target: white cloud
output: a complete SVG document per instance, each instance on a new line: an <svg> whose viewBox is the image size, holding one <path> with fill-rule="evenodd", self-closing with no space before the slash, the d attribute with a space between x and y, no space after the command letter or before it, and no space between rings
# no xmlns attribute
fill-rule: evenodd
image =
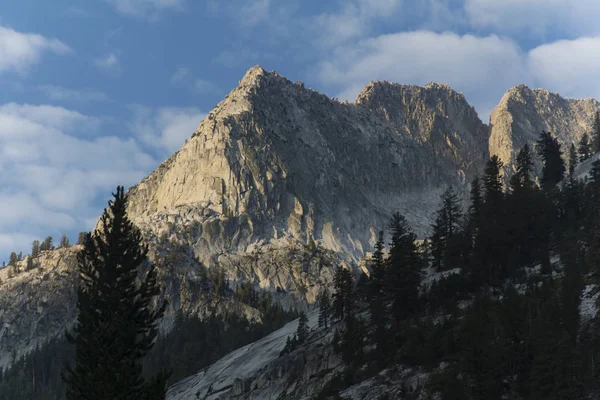
<svg viewBox="0 0 600 400"><path fill-rule="evenodd" d="M600 27L597 22L600 14L600 3L596 0L515 0L465 0L464 8L472 25L479 28L486 28L499 32L529 33L541 37L551 34L561 33L574 36L595 34L600 32Z"/></svg>
<svg viewBox="0 0 600 400"><path fill-rule="evenodd" d="M597 76L600 69L600 36L573 40L564 40L540 46L530 51L528 60L530 72L535 76L537 85L559 93L564 96L577 97L600 97L600 81Z"/></svg>
<svg viewBox="0 0 600 400"><path fill-rule="evenodd" d="M335 44L343 42L347 40L361 37L368 33L371 27L371 23L376 19L392 17L401 8L402 0L356 0L342 3L342 8L338 12L330 13L323 13L316 16L314 22L317 28L320 43Z"/></svg>
<svg viewBox="0 0 600 400"><path fill-rule="evenodd" d="M8 71L24 72L30 67L40 61L42 55L47 52L58 54L64 54L69 52L70 48L59 40L53 39L49 39L37 34L25 33L18 32L10 28L0 26L0 73Z"/></svg>
<svg viewBox="0 0 600 400"><path fill-rule="evenodd" d="M101 124L98 119L65 108L45 105L28 105L9 103L0 106L0 201L4 205L0 210L0 258L5 258L10 251L28 251L32 238L42 238L50 233L56 235L71 230L89 230L89 221L98 217L101 211L100 201L103 206L118 183L126 186L136 183L156 165L156 161L139 147L135 139L112 136L81 136L81 132L87 132Z"/></svg>
<svg viewBox="0 0 600 400"><path fill-rule="evenodd" d="M119 64L119 62L118 57L113 53L111 53L106 56L101 58L99 58L94 61L95 65L102 69L109 70L118 68Z"/></svg>
<svg viewBox="0 0 600 400"><path fill-rule="evenodd" d="M385 35L336 48L331 57L320 64L319 78L324 83L339 88L340 96L352 101L365 84L372 80L386 80L408 84L423 85L431 81L435 81L448 84L456 90L464 92L468 100L474 104L483 120L506 89L514 85L528 81L527 69L524 56L518 46L511 41L494 35L483 37L468 35L462 36L448 32L440 34L427 31L415 31Z"/></svg>
<svg viewBox="0 0 600 400"><path fill-rule="evenodd" d="M173 10L178 11L184 9L187 0L106 0L106 2L112 5L118 13L136 17L145 17L156 18L158 14L163 11Z"/></svg>
<svg viewBox="0 0 600 400"><path fill-rule="evenodd" d="M134 115L134 120L129 126L130 130L145 144L161 151L161 154L166 156L178 150L184 143L186 139L190 138L200 122L205 118L206 114L195 108L182 108L166 107L153 110L139 105L133 107Z"/></svg>
<svg viewBox="0 0 600 400"><path fill-rule="evenodd" d="M49 99L59 101L71 101L75 102L96 101L105 101L109 99L106 94L102 92L86 90L75 90L59 86L51 85L42 85L38 87Z"/></svg>

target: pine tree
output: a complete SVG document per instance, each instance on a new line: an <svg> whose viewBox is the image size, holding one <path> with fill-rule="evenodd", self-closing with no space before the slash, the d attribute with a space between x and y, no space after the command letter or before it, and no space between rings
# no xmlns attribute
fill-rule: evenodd
<svg viewBox="0 0 600 400"><path fill-rule="evenodd" d="M296 336L299 344L301 344L305 343L308 337L309 332L307 324L308 323L308 319L305 313L301 312L300 314L298 327L297 329Z"/></svg>
<svg viewBox="0 0 600 400"><path fill-rule="evenodd" d="M493 207L499 205L503 198L503 188L501 172L502 172L503 164L497 155L493 155L487 163L484 172L483 184L484 194L484 203L489 207Z"/></svg>
<svg viewBox="0 0 600 400"><path fill-rule="evenodd" d="M597 153L600 152L600 112L597 111L594 116L594 122L593 122L591 139L592 149L593 153Z"/></svg>
<svg viewBox="0 0 600 400"><path fill-rule="evenodd" d="M476 236L481 228L481 217L483 202L481 183L480 179L476 176L471 183L470 196L470 203L467 216L467 235L471 249L474 244Z"/></svg>
<svg viewBox="0 0 600 400"><path fill-rule="evenodd" d="M573 177L574 172L578 162L577 155L574 144L571 144L570 148L569 149L569 167L568 171L569 177Z"/></svg>
<svg viewBox="0 0 600 400"><path fill-rule="evenodd" d="M43 251L54 250L53 242L53 238L51 236L47 236L40 246L40 250Z"/></svg>
<svg viewBox="0 0 600 400"><path fill-rule="evenodd" d="M397 323L415 312L419 307L419 290L422 267L422 261L418 253L417 245L415 244L416 236L412 231L405 217L399 213L395 213L390 223L391 239L387 263L385 292L388 302L391 303L391 313Z"/></svg>
<svg viewBox="0 0 600 400"><path fill-rule="evenodd" d="M334 317L343 321L348 314L349 305L353 304L354 300L351 295L353 287L353 279L350 271L338 265L334 277L334 283L333 306Z"/></svg>
<svg viewBox="0 0 600 400"><path fill-rule="evenodd" d="M455 265L443 265L453 258L448 256L450 244L459 233L461 228L462 212L458 195L450 186L442 195L441 200L442 204L440 209L437 211L437 215L433 227L433 234L431 238L431 249L433 257L433 264L439 271L442 267L449 268L457 267Z"/></svg>
<svg viewBox="0 0 600 400"><path fill-rule="evenodd" d="M16 266L16 264L18 260L17 254L15 252L11 252L9 258L8 266Z"/></svg>
<svg viewBox="0 0 600 400"><path fill-rule="evenodd" d="M26 268L27 272L28 271L34 268L33 259L31 256L29 257L27 257Z"/></svg>
<svg viewBox="0 0 600 400"><path fill-rule="evenodd" d="M321 294L319 300L319 311L318 326L327 329L330 316L330 311L331 305L328 291L325 288Z"/></svg>
<svg viewBox="0 0 600 400"><path fill-rule="evenodd" d="M88 233L84 232L79 232L77 241L77 245L83 245L85 240L86 234Z"/></svg>
<svg viewBox="0 0 600 400"><path fill-rule="evenodd" d="M563 152L562 154L561 146L557 139L549 132L542 131L537 142L538 146L538 153L541 157L543 161L543 165L541 181L541 185L544 190L552 190L563 179L565 171L565 166L562 158Z"/></svg>
<svg viewBox="0 0 600 400"><path fill-rule="evenodd" d="M75 366L68 366L63 378L68 387L67 400L142 400L158 398L164 399L164 390L167 374L163 372L149 381L143 380L141 360L152 347L158 332L158 323L164 313L166 302L156 309L152 307L153 301L160 291L157 281L156 269L153 265L137 285L139 270L147 261L148 247L142 244L142 235L126 216L126 199L123 187L118 187L116 193L101 217L101 228L85 238L84 248L78 255L78 267L81 279L77 301L78 315L75 327L66 335L69 342L75 345Z"/></svg>
<svg viewBox="0 0 600 400"><path fill-rule="evenodd" d="M593 152L588 133L584 133L579 143L578 149L579 159L580 162L583 162L590 158L593 154Z"/></svg>
<svg viewBox="0 0 600 400"><path fill-rule="evenodd" d="M375 250L371 259L371 277L369 281L368 299L371 299L375 297L380 297L384 286L385 278L384 244L383 231L380 231L378 239L375 245Z"/></svg>
<svg viewBox="0 0 600 400"><path fill-rule="evenodd" d="M59 244L59 248L66 248L70 247L70 243L68 237L64 233L61 237Z"/></svg>
<svg viewBox="0 0 600 400"><path fill-rule="evenodd" d="M389 345L388 334L386 328L386 314L384 293L386 278L386 262L384 258L384 244L383 231L380 231L378 240L375 245L375 249L371 261L371 269L372 271L370 283L369 298L370 320L373 331L373 338L375 345L376 358L382 368L389 355Z"/></svg>
<svg viewBox="0 0 600 400"><path fill-rule="evenodd" d="M509 248L510 242L507 234L506 203L503 189L501 173L503 164L495 154L486 164L483 178L484 200L481 213L481 228L474 244L472 262L472 271L473 285L489 285L496 286L500 284L507 265L507 258L510 253Z"/></svg>
<svg viewBox="0 0 600 400"><path fill-rule="evenodd" d="M40 243L38 240L34 240L32 244L31 257L36 258L39 256L40 250Z"/></svg>
<svg viewBox="0 0 600 400"><path fill-rule="evenodd" d="M528 145L525 144L518 154L516 160L516 171L510 181L511 192L517 191L522 188L529 188L533 186L532 174L533 162L531 153Z"/></svg>

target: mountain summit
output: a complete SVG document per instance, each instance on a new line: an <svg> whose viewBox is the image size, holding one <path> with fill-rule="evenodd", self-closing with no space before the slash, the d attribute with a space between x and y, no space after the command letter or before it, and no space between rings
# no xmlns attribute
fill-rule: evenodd
<svg viewBox="0 0 600 400"><path fill-rule="evenodd" d="M409 218L417 230L424 234L428 227L426 216L437 204L440 184L462 184L482 168L487 156L487 128L461 95L444 85L432 84L426 87L406 86L382 82L368 84L354 103L341 103L257 66L248 71L235 89L209 113L188 142L166 162L130 191L130 215L136 223L148 226L156 214L167 214L181 208L191 209L204 232L210 225L218 225L220 234L196 243L195 252L205 262L214 261L214 255L232 251L244 251L254 243L284 238L306 243L313 240L329 249L360 257L371 248L377 231L385 227L393 211L411 209L416 210Z"/></svg>
<svg viewBox="0 0 600 400"><path fill-rule="evenodd" d="M234 289L244 281L270 293L286 307L301 307L315 302L321 288L332 283L334 265L343 264L359 269L361 259L371 251L379 230L386 229L391 215L400 210L421 237L429 233L432 213L439 205L439 196L447 185L456 185L464 194L473 175L480 173L490 154L498 154L511 167L514 155L524 143L534 143L542 129L555 132L563 144L576 140L590 127L593 113L600 108L598 101L565 99L547 91L519 86L510 90L492 113L491 128L483 124L464 96L446 85L431 83L423 87L383 82L369 82L353 103L337 101L256 65L247 72L236 87L207 115L187 142L151 174L129 190L128 214L149 243L151 260L160 266L159 277L170 305L164 323L167 328L177 312L204 315L210 307L220 311L234 308L255 319L261 315L249 305L216 299L200 282L209 274L220 272ZM74 320L76 283L75 258L77 248L45 252L33 261L34 269L25 272L26 262L19 263L16 276L9 276L7 269L0 269L0 365L6 365L14 349L18 355L59 334Z"/></svg>

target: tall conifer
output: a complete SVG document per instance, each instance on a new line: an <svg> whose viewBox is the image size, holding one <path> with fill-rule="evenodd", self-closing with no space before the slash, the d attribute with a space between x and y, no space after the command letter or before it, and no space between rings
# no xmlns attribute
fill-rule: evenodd
<svg viewBox="0 0 600 400"><path fill-rule="evenodd" d="M153 300L160 292L157 280L156 270L153 265L137 284L138 273L147 261L148 246L142 245L141 233L126 216L127 201L123 187L118 187L116 193L101 217L101 229L85 237L83 250L78 254L78 270L81 278L77 302L78 316L73 330L67 333L67 338L75 347L75 365L68 366L63 378L68 387L67 400L133 400L164 399L165 382L168 375L164 371L147 382L142 376L141 360L152 347L158 332L158 323L164 313L166 302L154 309Z"/></svg>

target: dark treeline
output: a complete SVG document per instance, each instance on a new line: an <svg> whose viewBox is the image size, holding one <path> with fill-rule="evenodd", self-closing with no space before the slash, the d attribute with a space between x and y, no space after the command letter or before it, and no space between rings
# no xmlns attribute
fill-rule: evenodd
<svg viewBox="0 0 600 400"><path fill-rule="evenodd" d="M208 312L208 317L202 320L197 317L178 315L173 328L164 336L159 336L159 325L168 303L164 300L152 305L161 292L155 265L148 263L148 247L143 242L141 233L128 218L126 211L127 198L122 187L118 187L116 193L101 217L99 229L84 236L82 248L77 254L77 266L80 278L77 294L77 319L65 335L36 348L33 352L17 359L15 352L9 369L0 371L0 399L15 400L21 399L118 400L163 400L168 385L212 363L230 351L263 337L297 316L295 312L284 311L278 303L274 303L270 294L256 291L251 283L242 284L234 291L230 289L222 271L217 269L214 274L203 273L205 287L213 286L220 300L226 301L219 316L214 309ZM248 321L243 315L242 302L258 311L261 321ZM220 297L227 293L229 301Z"/></svg>
<svg viewBox="0 0 600 400"><path fill-rule="evenodd" d="M501 161L494 155L488 162L482 176L473 180L468 209L462 210L460 197L450 188L443 194L440 208L435 216L431 236L421 245L403 215L395 213L390 223L387 244L381 232L372 258L370 278L362 276L357 280L346 268L336 268L332 294L324 292L320 299L319 326L334 330L333 345L346 365L346 370L326 385L321 394L326 396L375 374L385 368L402 365L420 367L432 372L428 392L432 396L437 392L444 399L579 399L599 391L600 336L596 333L600 324L596 316L582 325L579 316L580 295L585 286L597 282L600 268L600 161L594 162L588 179L581 181L574 177L576 163L589 159L600 144L600 118L597 135L579 148L579 153L569 148L567 166L560 143L549 132L541 132L535 153L526 145L516 157L516 169L507 188L503 186ZM281 326L295 316L272 304L270 296L256 292L251 285L243 285L235 291L235 297L261 311L263 321L250 323L234 313L202 319L179 315L173 328L168 334L158 337L152 350L143 360L144 374L150 377L166 365L172 367L169 383L194 373L236 348L256 340ZM27 356L14 361L14 366L0 375L0 399L62 399L64 391L59 376L66 360L72 361L72 351L60 338L42 346ZM282 353L291 352L308 338L306 315L302 315L296 335L289 340ZM539 183L534 180L533 161L537 156L544 163ZM406 392L406 399L416 395Z"/></svg>
<svg viewBox="0 0 600 400"><path fill-rule="evenodd" d="M432 235L421 246L402 215L396 213L390 224L387 257L382 232L371 261L371 278L354 283L350 273L340 267L336 275L332 318L340 321L334 333L334 346L346 364L345 374L337 376L322 389L323 398L375 374L385 368L403 365L423 368L432 372L428 387L428 397L438 393L444 399L580 399L599 392L600 337L598 316L581 325L579 308L582 291L587 284L597 283L600 269L600 161L594 161L589 178L577 180L574 175L576 164L589 159L595 149L588 141L579 146L579 155L572 146L566 166L560 144L551 133L541 132L535 155L527 145L518 153L515 172L508 187L504 189L501 173L504 166L495 155L488 161L483 176L473 179L468 210L462 210L460 197L450 188L444 193L432 227ZM535 156L543 162L542 176L536 184L532 171ZM437 274L437 279L424 279L427 275ZM417 398L407 391L404 398Z"/></svg>
<svg viewBox="0 0 600 400"><path fill-rule="evenodd" d="M153 348L143 361L144 374L147 378L156 374L166 365L172 367L172 373L168 381L169 385L195 373L216 361L231 351L257 340L278 329L288 322L298 317L297 311L285 311L278 303L274 302L270 294L254 289L251 284L242 284L234 293L234 299L245 302L260 312L261 321L251 321L241 316L238 309L224 315L209 312L209 317L201 318L178 313L173 327L168 333L159 335ZM61 379L61 372L67 363L72 363L74 358L74 350L65 338L61 337L45 343L26 356L14 359L14 365L0 374L0 400L61 400L65 398L65 386Z"/></svg>

